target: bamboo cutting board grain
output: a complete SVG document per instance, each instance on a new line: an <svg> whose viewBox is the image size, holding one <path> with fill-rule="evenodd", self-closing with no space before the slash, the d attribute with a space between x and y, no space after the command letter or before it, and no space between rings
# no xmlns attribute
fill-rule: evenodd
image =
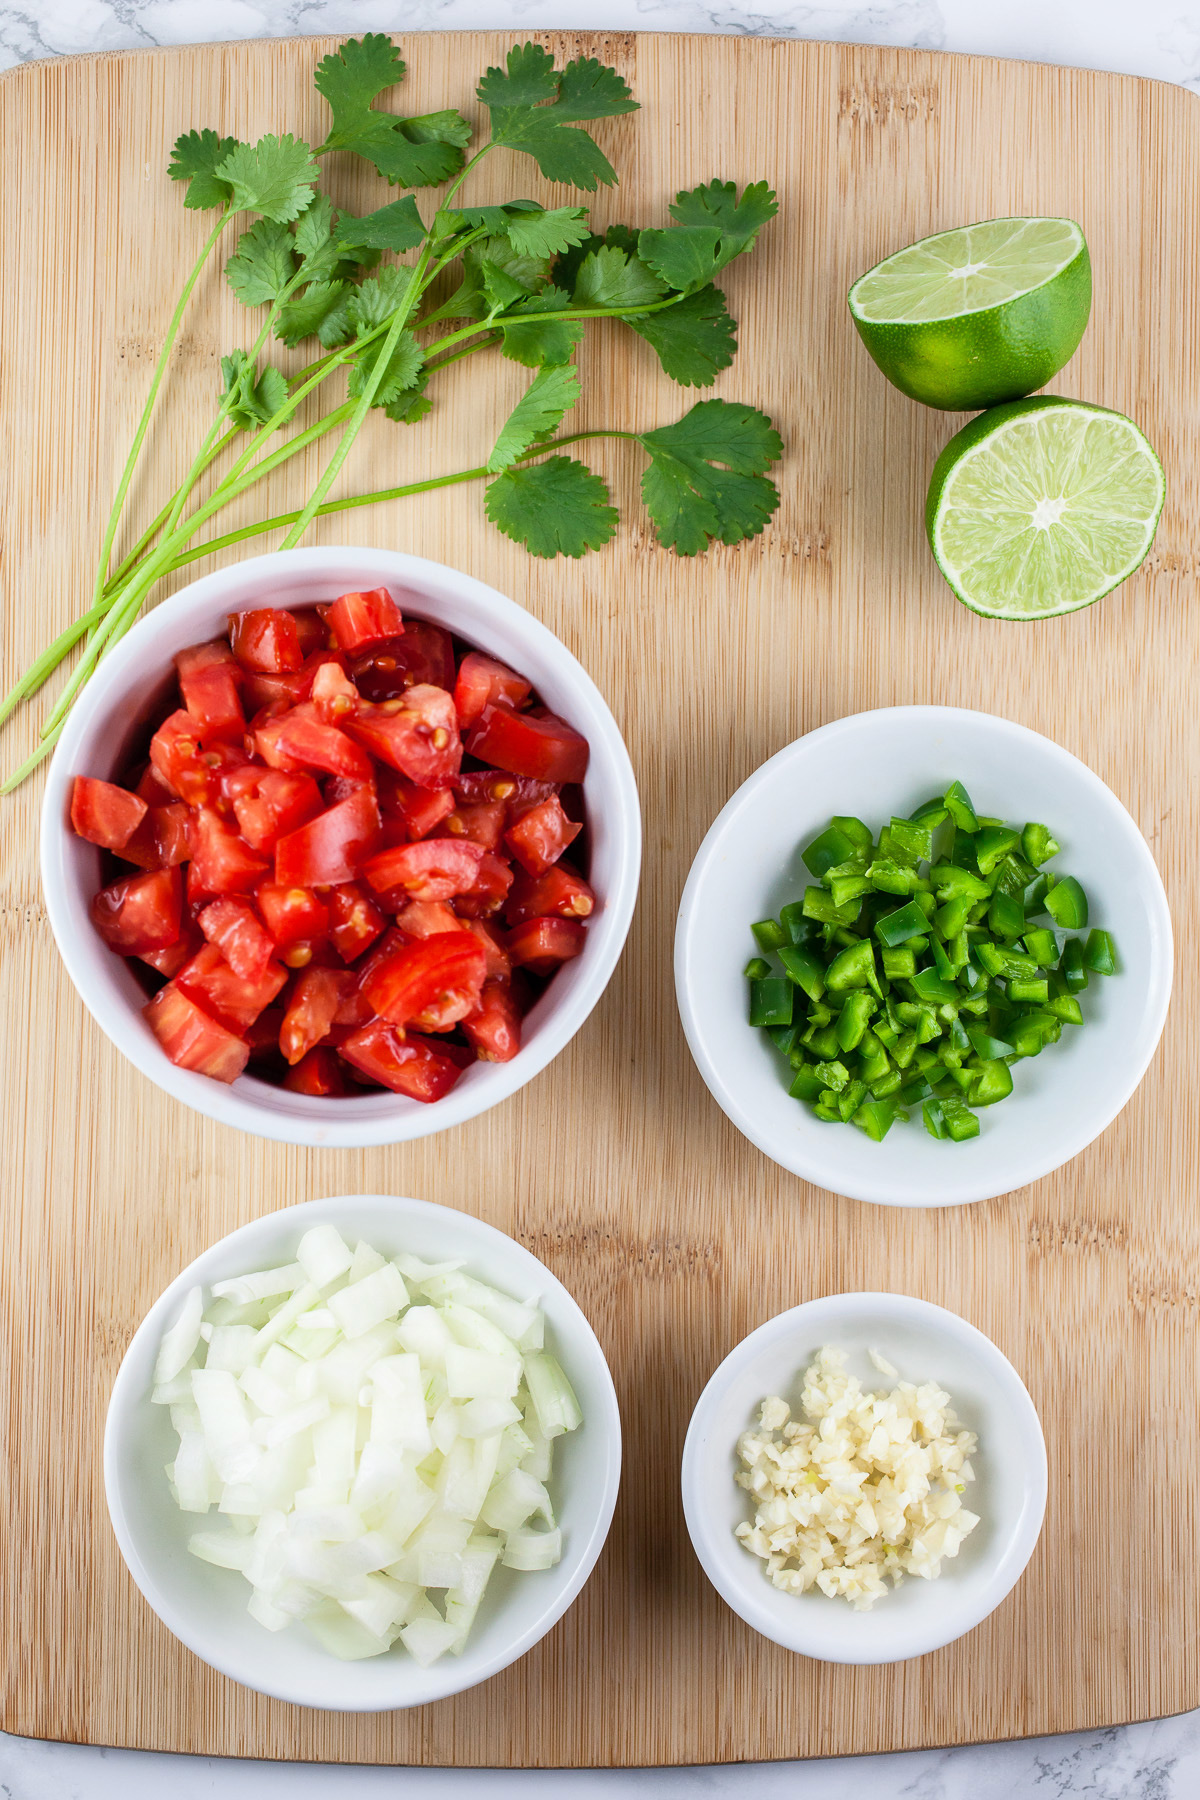
<svg viewBox="0 0 1200 1800"><path fill-rule="evenodd" d="M51 944L35 868L37 781L0 808L5 1453L12 1487L1 1514L7 1729L95 1743L292 1758L477 1765L644 1764L860 1752L1096 1726L1200 1704L1196 1403L1200 1238L1197 1196L1196 788L1197 246L1200 113L1187 93L1138 80L928 54L751 39L550 33L551 48L615 61L644 109L597 131L623 179L595 216L658 224L674 189L716 176L772 179L783 207L757 253L727 272L742 351L715 391L768 409L788 440L779 516L759 540L688 563L657 549L637 517L635 466L622 446L593 452L628 512L617 544L579 563L537 564L490 529L470 487L324 523L314 541L389 544L452 562L511 593L565 638L599 682L626 733L642 788L647 856L639 915L621 967L597 1013L551 1069L487 1117L411 1146L357 1153L276 1148L193 1117L124 1063L81 1008ZM414 1194L478 1212L544 1257L578 1297L611 1357L626 1429L626 1476L611 1541L581 1600L535 1652L478 1690L412 1714L358 1718L299 1711L241 1690L198 1663L150 1614L120 1562L103 1507L99 1445L108 1388L130 1334L166 1281L220 1233L294 1199L356 1190ZM690 858L717 809L758 763L803 731L866 706L932 701L985 707L1044 731L1085 759L1129 805L1158 857L1174 907L1180 978L1164 1042L1140 1093L1096 1145L1044 1182L990 1203L944 1212L890 1212L811 1189L768 1163L715 1108L691 1064L676 1017L669 964L674 911ZM996 1340L1026 1378L1047 1428L1051 1481L1045 1533L1025 1578L992 1618L962 1641L914 1663L876 1670L817 1666L756 1638L709 1589L685 1538L676 1475L689 1410L714 1365L742 1335L780 1309L829 1290L905 1290L958 1310ZM207 229L165 177L170 143L183 128L324 133L310 72L328 39L105 56L24 67L1 81L4 685L84 603L102 520L182 272ZM928 558L919 521L929 466L955 424L889 389L852 332L842 297L853 275L916 235L1013 211L1071 214L1084 224L1097 272L1093 324L1057 389L1132 412L1165 457L1170 495L1154 553L1139 576L1091 611L1027 628L989 625L955 604ZM358 489L476 464L528 375L497 358L451 372L436 415L412 433L380 422L348 477ZM214 402L218 355L251 333L214 278L197 295L150 448L158 478L180 469ZM665 423L692 400L657 375L647 345L604 327L584 349L584 423ZM413 36L404 112L463 104L506 37ZM496 156L478 176L478 200L545 190L528 161ZM296 503L305 486L286 470L256 517ZM32 717L8 736L9 765L33 731ZM150 485L134 493L137 526L151 515Z"/></svg>

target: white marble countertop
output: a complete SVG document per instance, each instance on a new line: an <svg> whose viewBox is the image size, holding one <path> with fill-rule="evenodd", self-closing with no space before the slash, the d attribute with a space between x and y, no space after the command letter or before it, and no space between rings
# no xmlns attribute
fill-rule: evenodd
<svg viewBox="0 0 1200 1800"><path fill-rule="evenodd" d="M1014 57L1156 77L1200 90L1200 0L832 0L821 6L778 0L419 0L242 0L0 0L0 69L31 58L103 50L306 33L557 26L800 36ZM720 1768L646 1772L500 1773L299 1767L52 1745L0 1735L0 1795L5 1800L151 1800L167 1790L177 1800L317 1800L366 1800L402 1789L413 1800L609 1800L610 1796L736 1795L754 1781L756 1800L803 1794L805 1800L857 1800L869 1788L875 1800L1013 1800L1080 1795L1092 1800L1189 1800L1200 1793L1200 1712L1145 1725L1024 1742L831 1761Z"/></svg>

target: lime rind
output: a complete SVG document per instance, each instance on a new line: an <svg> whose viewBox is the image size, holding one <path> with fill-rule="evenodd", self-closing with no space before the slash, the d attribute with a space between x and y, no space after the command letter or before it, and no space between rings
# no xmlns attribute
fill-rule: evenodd
<svg viewBox="0 0 1200 1800"><path fill-rule="evenodd" d="M857 279L847 298L854 318L873 325L943 322L998 307L1040 288L1069 266L1086 246L1082 230L1073 220L1034 217L991 220L937 234L896 252Z"/></svg>
<svg viewBox="0 0 1200 1800"><path fill-rule="evenodd" d="M1161 463L1139 428L1122 415L1080 402L1044 398L1012 404L972 422L942 451L931 485L928 525L931 547L941 571L960 599L974 611L996 619L1027 620L1062 615L1089 605L1129 577L1145 558L1152 542L1166 491Z"/></svg>

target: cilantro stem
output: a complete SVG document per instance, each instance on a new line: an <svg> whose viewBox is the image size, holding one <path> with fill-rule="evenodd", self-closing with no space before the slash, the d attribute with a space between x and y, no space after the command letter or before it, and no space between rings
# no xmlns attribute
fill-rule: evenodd
<svg viewBox="0 0 1200 1800"><path fill-rule="evenodd" d="M170 320L151 383L110 511L100 551L93 591L93 606L101 599L108 577L108 566L120 518L170 356L189 300L206 262L233 215L231 201L224 209L203 247L185 283Z"/></svg>

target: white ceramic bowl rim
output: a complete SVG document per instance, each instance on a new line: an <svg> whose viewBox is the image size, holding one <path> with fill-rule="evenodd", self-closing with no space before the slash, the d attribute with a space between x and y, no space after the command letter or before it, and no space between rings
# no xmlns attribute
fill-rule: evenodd
<svg viewBox="0 0 1200 1800"><path fill-rule="evenodd" d="M1042 1528L1047 1494L1047 1457L1040 1419L1020 1376L996 1345L960 1315L916 1297L886 1292L855 1292L814 1298L769 1319L737 1344L714 1372L697 1401L686 1437L680 1474L684 1512L693 1547L710 1581L733 1611L756 1630L789 1650L823 1661L868 1664L907 1660L942 1647L980 1624L1012 1590L1032 1556ZM957 1560L948 1560L936 1582L911 1580L862 1613L819 1594L785 1595L771 1585L759 1560L733 1537L732 1518L750 1516L750 1498L734 1485L737 1435L755 1421L757 1404L770 1393L779 1393L820 1346L857 1333L888 1353L888 1330L923 1335L970 1369L994 1406L993 1430L1002 1423L1010 1465L1001 1471L1010 1488L1001 1519L987 1517L988 1496L968 1489L964 1503L981 1514L980 1533L991 1533L995 1543L985 1572L964 1583L956 1580ZM982 1425L978 1461L999 1454ZM909 1365L898 1370L902 1379L925 1380L922 1370ZM942 1378L953 1402L964 1399L952 1376ZM974 1539L967 1537L959 1558L970 1561ZM886 1378L876 1374L872 1384L887 1385Z"/></svg>
<svg viewBox="0 0 1200 1800"><path fill-rule="evenodd" d="M243 560L190 584L154 608L101 663L68 718L49 771L41 823L42 887L51 928L68 973L92 1015L117 1048L162 1089L206 1116L266 1138L331 1147L356 1147L413 1139L463 1123L511 1095L549 1063L582 1025L607 987L629 930L638 887L641 841L638 795L630 759L613 716L596 685L562 642L526 610L481 581L428 559L386 550L326 547L276 553ZM351 588L381 585L406 590L405 610L414 618L428 617L529 674L546 700L589 738L591 757L584 787L599 905L590 923L583 955L560 971L527 1017L525 1046L511 1062L471 1064L449 1095L431 1106L387 1092L330 1099L295 1094L245 1074L230 1086L170 1064L142 1016L134 977L101 941L88 919L88 902L98 883L81 872L98 866L98 854L69 831L70 788L76 773L110 774L153 686L165 681L174 651L222 629L225 613L273 599L303 607Z"/></svg>
<svg viewBox="0 0 1200 1800"><path fill-rule="evenodd" d="M852 714L816 729L778 751L750 776L723 807L697 850L680 899L674 951L677 1002L689 1048L711 1094L742 1133L783 1168L830 1191L883 1205L942 1206L977 1201L1015 1190L1051 1172L1083 1150L1120 1113L1146 1072L1165 1023L1172 985L1173 942L1167 897L1151 852L1127 809L1093 770L1051 739L1009 720L970 709L908 705ZM1098 978L1087 990L1084 1031L1051 1048L1013 1098L983 1112L984 1133L964 1145L926 1144L919 1122L894 1127L881 1146L850 1129L822 1124L787 1096L776 1060L746 1024L740 932L750 955L750 922L774 909L766 895L783 874L785 860L827 823L831 809L872 814L857 803L853 782L814 782L802 772L817 760L828 767L845 765L856 746L894 796L888 810L902 812L907 764L940 735L949 746L933 760L950 775L974 752L1002 772L1022 756L1072 793L1045 822L1062 833L1072 825L1073 806L1090 808L1105 829L1068 846L1062 860L1098 901L1113 900L1080 866L1084 858L1110 852L1110 864L1137 899L1145 942L1131 943L1116 929L1118 953L1129 967L1108 986ZM757 910L731 917L729 897L714 894L721 881L753 882ZM1119 1054L1114 1055L1096 1014L1118 1004L1129 1012ZM1053 1108L1052 1125L1029 1132L1021 1103ZM762 814L769 798L775 808L774 849L761 852ZM1067 1091L1069 1061L1102 1058ZM914 777L913 804L934 788ZM801 873L787 890L792 898L812 876ZM1024 804L1020 790L1013 794L1010 816Z"/></svg>
<svg viewBox="0 0 1200 1800"><path fill-rule="evenodd" d="M325 1710L383 1711L430 1703L481 1683L528 1652L564 1614L586 1583L607 1538L616 1502L621 1471L621 1425L616 1393L603 1351L578 1303L543 1262L506 1234L474 1216L443 1205L391 1195L354 1195L310 1201L262 1216L212 1244L171 1282L147 1313L125 1352L111 1391L104 1436L104 1482L110 1518L123 1559L146 1601L166 1627L201 1659L236 1681L275 1698ZM169 1521L179 1546L165 1556L146 1549L132 1521L127 1485L144 1486L143 1472L129 1469L127 1441L138 1417L167 1412L148 1401L158 1344L190 1288L263 1266L261 1243L299 1237L306 1228L329 1219L351 1237L391 1236L394 1253L406 1247L406 1232L425 1229L446 1254L462 1254L470 1270L504 1290L522 1287L544 1307L552 1343L584 1402L585 1418L579 1432L557 1441L562 1455L590 1433L593 1479L580 1483L585 1518L565 1516L571 1500L558 1469L554 1482L565 1536L563 1560L556 1569L513 1580L539 1583L544 1602L521 1630L487 1653L476 1646L488 1632L486 1613L460 1657L447 1656L423 1670L400 1650L365 1662L342 1663L297 1629L270 1635L243 1611L231 1611L225 1631L206 1634L172 1594L162 1572L176 1564L204 1571L182 1547L193 1530L210 1528L212 1519L177 1512L160 1469L147 1472L162 1488L153 1503ZM277 1679L271 1648L282 1642L299 1674L290 1682ZM490 1278L484 1266L493 1256L506 1271ZM374 1219L373 1208L394 1220L394 1228Z"/></svg>

